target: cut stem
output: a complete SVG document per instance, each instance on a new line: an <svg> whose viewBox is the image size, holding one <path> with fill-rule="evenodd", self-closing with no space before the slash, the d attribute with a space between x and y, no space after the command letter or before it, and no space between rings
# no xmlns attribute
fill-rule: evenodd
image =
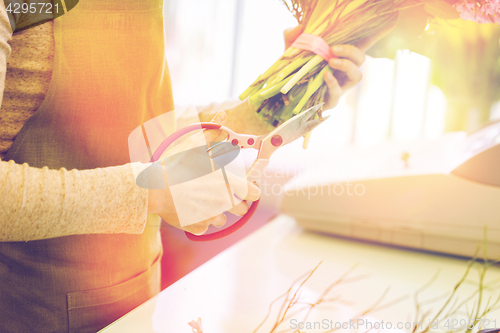
<svg viewBox="0 0 500 333"><path fill-rule="evenodd" d="M312 59L303 66L292 78L281 90L282 94L287 94L290 89L306 75L316 66L320 64L323 60L323 58L318 55L315 55Z"/></svg>
<svg viewBox="0 0 500 333"><path fill-rule="evenodd" d="M294 115L300 113L313 94L321 87L324 82L324 73L328 71L331 72L329 66L325 66L309 84L307 90L305 94L297 105L293 111Z"/></svg>
<svg viewBox="0 0 500 333"><path fill-rule="evenodd" d="M304 135L303 148L303 149L307 149L310 139L311 135L311 131L309 132Z"/></svg>
<svg viewBox="0 0 500 333"><path fill-rule="evenodd" d="M278 94L284 85L291 80L292 77L290 77L269 88L259 93L255 94L250 97L250 101L252 104L257 106L267 99L272 97Z"/></svg>
<svg viewBox="0 0 500 333"><path fill-rule="evenodd" d="M307 57L302 57L295 60L290 64L281 70L273 80L269 82L270 85L274 85L279 82L286 78L292 73L300 67L302 66L313 58L314 57L311 56Z"/></svg>

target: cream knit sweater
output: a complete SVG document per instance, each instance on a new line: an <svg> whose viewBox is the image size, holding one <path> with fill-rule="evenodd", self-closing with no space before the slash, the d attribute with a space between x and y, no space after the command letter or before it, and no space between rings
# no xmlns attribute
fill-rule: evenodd
<svg viewBox="0 0 500 333"><path fill-rule="evenodd" d="M81 171L61 169L59 170L39 169L0 160L0 241L25 241L79 234L104 233L141 233L144 229L147 218L147 205L148 191L136 185L134 174L138 174L145 166L139 163L129 164L122 166ZM4 93L7 61L11 51L8 41L13 37L4 3L0 3L0 104ZM15 135L20 128L14 130L8 126L13 122L4 115L0 120L0 134L10 135L11 131Z"/></svg>

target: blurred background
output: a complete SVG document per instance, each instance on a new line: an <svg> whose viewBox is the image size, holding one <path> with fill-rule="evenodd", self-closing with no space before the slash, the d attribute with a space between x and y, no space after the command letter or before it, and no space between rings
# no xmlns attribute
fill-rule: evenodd
<svg viewBox="0 0 500 333"><path fill-rule="evenodd" d="M362 67L363 81L346 94L337 107L329 112L331 119L313 132L307 152L303 151L300 142L286 147L278 159L289 166L312 160L311 156L323 156L326 150L333 155L337 148L353 145L366 147L396 140L435 139L450 131L474 131L489 122L500 119L500 27L494 24L482 25L473 22L453 21L446 24L431 24L419 38L392 39L374 48ZM165 23L168 58L176 107L207 104L236 98L241 93L284 52L283 30L296 25L296 21L280 0L165 0ZM247 230L225 240L208 244L194 244L186 241L183 234L166 226L163 231L165 251L164 287L265 223L277 211L260 209Z"/></svg>
<svg viewBox="0 0 500 333"><path fill-rule="evenodd" d="M500 119L500 30L498 25L459 21L452 21L445 25L428 26L424 36L404 43L396 41L370 53L390 58L368 58L363 68L364 79L358 86L347 94L341 104L331 114L334 119L317 131L328 133L328 141L340 144L353 143L365 145L375 144L391 139L436 138L445 131L472 131L488 121ZM165 6L168 59L172 76L175 102L179 106L194 104L201 105L236 97L281 55L284 49L283 30L296 25L296 21L280 0L166 0ZM316 132L312 138L311 145L324 138Z"/></svg>

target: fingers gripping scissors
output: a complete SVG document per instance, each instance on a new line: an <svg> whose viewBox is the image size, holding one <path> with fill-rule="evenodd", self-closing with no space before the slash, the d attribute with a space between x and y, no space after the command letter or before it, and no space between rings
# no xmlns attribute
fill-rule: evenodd
<svg viewBox="0 0 500 333"><path fill-rule="evenodd" d="M221 130L227 134L226 140L220 143L214 145L206 150L210 153L212 158L228 153L231 149L231 147L244 149L251 148L258 150L258 154L256 159L246 173L246 179L251 182L257 183L263 171L269 163L270 158L275 151L281 147L301 137L316 127L328 117L313 120L313 117L321 108L323 104L319 104L295 116L288 120L268 134L259 136L251 135L239 134L224 126L215 123L205 122L189 125L175 132L165 139L158 147L152 156L150 162L155 162L160 159L164 151L178 139L188 133L202 129L213 130ZM207 241L219 239L229 235L235 232L245 225L255 212L259 203L260 199L252 203L246 214L242 216L239 220L223 230L208 234L199 236L186 232L186 236L193 241ZM230 145L223 143L231 143Z"/></svg>

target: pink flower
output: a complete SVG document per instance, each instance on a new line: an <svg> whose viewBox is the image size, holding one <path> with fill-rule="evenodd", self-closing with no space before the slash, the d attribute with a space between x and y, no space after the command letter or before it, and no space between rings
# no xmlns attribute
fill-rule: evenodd
<svg viewBox="0 0 500 333"><path fill-rule="evenodd" d="M197 318L199 319L197 321L193 321L189 322L189 324L192 328L192 332L195 333L203 333L202 323L201 318Z"/></svg>
<svg viewBox="0 0 500 333"><path fill-rule="evenodd" d="M471 0L458 0L454 5L454 6L460 14L460 17L465 20L470 20L475 21L479 23L500 23L500 0L485 0L478 2Z"/></svg>

